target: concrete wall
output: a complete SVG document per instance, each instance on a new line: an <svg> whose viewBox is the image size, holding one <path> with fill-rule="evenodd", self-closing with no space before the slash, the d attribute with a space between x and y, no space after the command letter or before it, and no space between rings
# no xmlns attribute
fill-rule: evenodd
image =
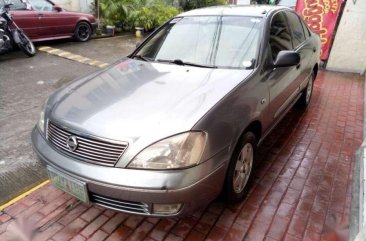
<svg viewBox="0 0 366 241"><path fill-rule="evenodd" d="M332 70L360 73L360 74L364 74L366 70L366 0L348 0L345 7L336 35L327 65L327 69Z"/></svg>
<svg viewBox="0 0 366 241"><path fill-rule="evenodd" d="M90 4L95 1L91 0L53 0L53 2L68 10L84 12L89 13L90 11Z"/></svg>

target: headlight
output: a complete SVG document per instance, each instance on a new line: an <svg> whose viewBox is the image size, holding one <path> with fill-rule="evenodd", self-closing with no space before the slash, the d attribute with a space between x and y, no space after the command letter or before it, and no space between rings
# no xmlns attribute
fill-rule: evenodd
<svg viewBox="0 0 366 241"><path fill-rule="evenodd" d="M174 169L187 167L195 165L200 161L205 146L206 140L206 134L203 132L188 132L171 137L160 141L148 147L141 152L132 160L128 166L129 168L148 169Z"/></svg>
<svg viewBox="0 0 366 241"><path fill-rule="evenodd" d="M44 115L44 110L42 110L40 114L40 120L39 118L38 125L39 129L43 134L44 132L44 122L45 124Z"/></svg>
<svg viewBox="0 0 366 241"><path fill-rule="evenodd" d="M40 114L40 118L37 125L38 125L39 130L43 133L44 133L45 121L45 108L48 100L47 98L44 104L43 103L42 109Z"/></svg>

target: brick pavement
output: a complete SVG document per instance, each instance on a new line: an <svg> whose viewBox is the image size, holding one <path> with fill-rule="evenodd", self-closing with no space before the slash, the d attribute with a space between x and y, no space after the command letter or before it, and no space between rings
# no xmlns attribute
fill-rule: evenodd
<svg viewBox="0 0 366 241"><path fill-rule="evenodd" d="M269 241L284 240L288 241L297 240L347 240L350 210L352 169L354 160L354 152L361 145L363 134L363 98L364 82L360 76L340 73L320 72L315 84L314 95L309 109L304 114L295 109L290 112L260 147L260 159L250 191L244 202L235 206L227 207L218 199L205 209L183 218L164 219L146 218L118 213L96 206L83 204L66 194L49 185L40 189L0 212L0 240L18 240L16 235L34 236L33 240L109 240L147 240L151 241L166 240L171 241L190 240L264 240Z"/></svg>

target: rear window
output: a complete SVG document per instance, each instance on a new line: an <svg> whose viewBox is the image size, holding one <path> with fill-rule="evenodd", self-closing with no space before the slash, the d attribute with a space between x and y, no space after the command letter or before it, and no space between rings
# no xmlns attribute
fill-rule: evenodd
<svg viewBox="0 0 366 241"><path fill-rule="evenodd" d="M311 36L309 28L307 27L303 20L301 20L301 23L303 27L305 33L306 39L310 37Z"/></svg>
<svg viewBox="0 0 366 241"><path fill-rule="evenodd" d="M286 14L288 18L288 22L290 27L291 33L292 31L293 43L295 48L305 41L305 37L303 27L300 20L299 16L292 12L286 11Z"/></svg>
<svg viewBox="0 0 366 241"><path fill-rule="evenodd" d="M33 9L39 11L53 11L53 4L51 4L51 3L44 0L29 0L29 1L31 4Z"/></svg>
<svg viewBox="0 0 366 241"><path fill-rule="evenodd" d="M10 7L10 9L15 10L25 10L26 8L26 3L24 1L20 0L0 0L0 7L2 7L6 4L13 4Z"/></svg>

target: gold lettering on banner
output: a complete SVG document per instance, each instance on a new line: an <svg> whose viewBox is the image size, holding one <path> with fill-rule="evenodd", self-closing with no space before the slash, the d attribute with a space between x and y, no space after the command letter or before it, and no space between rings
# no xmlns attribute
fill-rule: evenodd
<svg viewBox="0 0 366 241"><path fill-rule="evenodd" d="M319 34L321 42L323 46L328 42L327 35L328 31L324 26L324 22L323 17L325 13L329 12L329 9L332 9L333 4L331 7L329 1L338 1L336 0L323 0L323 4L320 3L319 0L304 0L304 8L302 12L303 17L306 23L307 23L311 30Z"/></svg>
<svg viewBox="0 0 366 241"><path fill-rule="evenodd" d="M331 5L330 0L323 0L324 8L324 12L326 15L329 11L331 7L330 8Z"/></svg>
<svg viewBox="0 0 366 241"><path fill-rule="evenodd" d="M331 4L332 2L331 7L331 12L334 14L336 14L339 7L338 4L338 0L331 0Z"/></svg>

